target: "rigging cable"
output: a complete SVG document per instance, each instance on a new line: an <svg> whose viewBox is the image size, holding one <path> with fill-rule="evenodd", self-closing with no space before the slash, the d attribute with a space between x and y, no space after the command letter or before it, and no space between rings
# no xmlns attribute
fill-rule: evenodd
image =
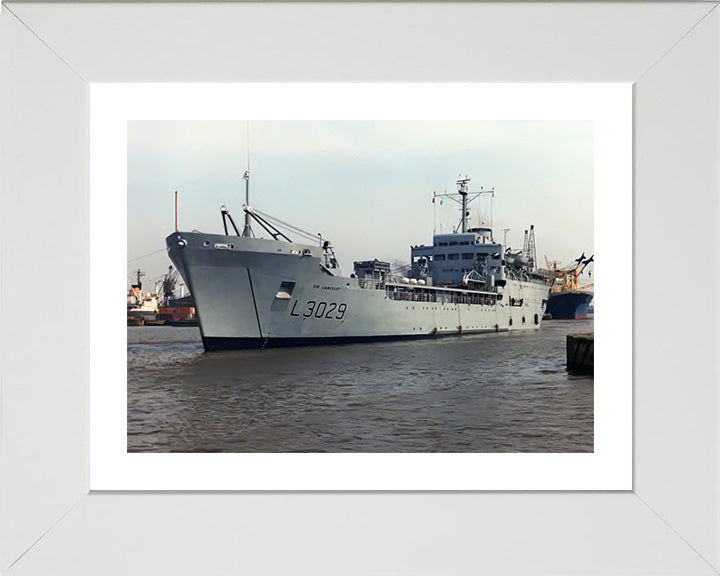
<svg viewBox="0 0 720 576"><path fill-rule="evenodd" d="M269 215L255 208L252 208L253 211L260 215L267 220L272 223L285 228L298 234L303 236L308 239L315 241L319 238L321 241L325 239L321 236L315 235L283 221L275 217Z"/></svg>
<svg viewBox="0 0 720 576"><path fill-rule="evenodd" d="M132 258L127 260L128 263L131 262L145 258L161 252L165 252L167 248L162 248L160 249L155 251L144 255Z"/></svg>

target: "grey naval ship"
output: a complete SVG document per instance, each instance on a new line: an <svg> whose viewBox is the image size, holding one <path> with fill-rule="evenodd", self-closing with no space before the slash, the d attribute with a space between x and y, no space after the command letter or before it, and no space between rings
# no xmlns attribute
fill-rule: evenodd
<svg viewBox="0 0 720 576"><path fill-rule="evenodd" d="M457 192L434 195L450 197L461 206L461 219L452 233L434 234L432 245L412 246L410 264L399 273L379 260L355 262L353 275L343 276L330 241L311 235L250 207L248 200L249 172L245 173L244 229L240 232L226 207L220 209L225 234L175 231L165 238L169 255L193 295L205 351L228 349L380 341L537 329L542 321L550 289L546 279L535 271L534 230L529 238L526 230L524 250L512 251L494 240L491 227L469 227L468 204L484 192L470 192L467 178L457 181ZM315 244L292 241L281 229L312 238ZM251 225L262 227L271 238L255 238Z"/></svg>

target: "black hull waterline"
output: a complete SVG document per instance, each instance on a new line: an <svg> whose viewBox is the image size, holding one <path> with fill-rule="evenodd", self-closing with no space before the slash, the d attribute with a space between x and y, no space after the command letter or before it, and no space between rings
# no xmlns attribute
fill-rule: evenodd
<svg viewBox="0 0 720 576"><path fill-rule="evenodd" d="M206 352L233 350L311 346L326 345L341 345L416 340L422 340L426 339L468 336L474 334L485 334L509 331L505 328L464 332L436 334L435 333L411 335L386 335L364 336L332 337L307 337L285 338L280 337L256 338L201 337Z"/></svg>

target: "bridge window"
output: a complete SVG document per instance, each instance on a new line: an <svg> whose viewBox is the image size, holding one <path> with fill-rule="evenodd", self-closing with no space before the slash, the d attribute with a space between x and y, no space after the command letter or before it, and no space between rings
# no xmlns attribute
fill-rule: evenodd
<svg viewBox="0 0 720 576"><path fill-rule="evenodd" d="M449 260L458 260L460 255L458 254L449 254L448 257Z"/></svg>
<svg viewBox="0 0 720 576"><path fill-rule="evenodd" d="M462 259L467 260L471 260L474 258L474 254L472 253L463 253L462 255Z"/></svg>
<svg viewBox="0 0 720 576"><path fill-rule="evenodd" d="M436 254L435 256L434 254L433 260L437 261L444 260L445 260L445 255L441 254Z"/></svg>

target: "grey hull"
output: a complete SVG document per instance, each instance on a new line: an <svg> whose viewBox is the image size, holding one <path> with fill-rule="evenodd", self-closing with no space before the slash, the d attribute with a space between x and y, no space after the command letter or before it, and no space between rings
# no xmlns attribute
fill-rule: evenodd
<svg viewBox="0 0 720 576"><path fill-rule="evenodd" d="M269 240L198 233L177 232L166 237L169 255L193 295L198 315L205 350L239 348L380 341L489 332L536 329L540 325L548 295L548 286L528 281L509 280L501 290L503 300L481 303L468 303L437 296L429 302L427 294L415 294L406 286L387 284L368 284L359 279L331 275L321 269L321 251L320 247Z"/></svg>

